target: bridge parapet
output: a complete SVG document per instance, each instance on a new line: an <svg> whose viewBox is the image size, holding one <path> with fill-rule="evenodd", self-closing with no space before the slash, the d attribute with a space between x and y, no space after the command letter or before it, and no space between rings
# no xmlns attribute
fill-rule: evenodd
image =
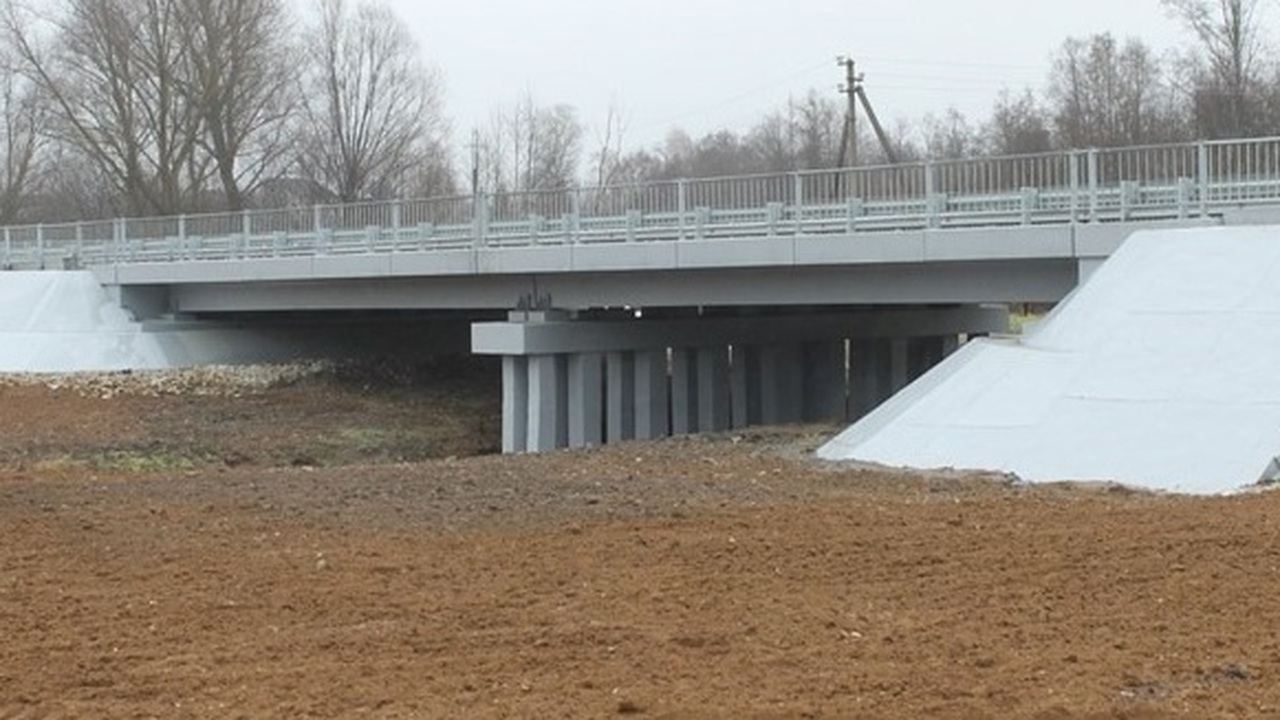
<svg viewBox="0 0 1280 720"><path fill-rule="evenodd" d="M931 229L1183 219L1216 215L1243 207L1280 203L1280 137L1122 148L1066 151L1033 155L916 162L896 165L679 180L548 191L492 192L469 196L390 201L4 228L0 260L5 268L26 269L122 264L412 252L440 250L836 234Z"/></svg>

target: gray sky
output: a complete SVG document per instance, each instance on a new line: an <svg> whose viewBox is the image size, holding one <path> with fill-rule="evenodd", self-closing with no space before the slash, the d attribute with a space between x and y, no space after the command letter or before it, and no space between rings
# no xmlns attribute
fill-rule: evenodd
<svg viewBox="0 0 1280 720"><path fill-rule="evenodd" d="M973 119L984 118L1001 89L1042 88L1052 53L1065 38L1109 31L1119 37L1138 36L1159 51L1190 41L1154 0L790 0L454 0L450 2L386 0L417 36L427 60L443 72L456 143L464 143L472 127L485 124L495 108L512 105L528 90L539 104L572 104L588 128L589 147L612 102L621 109L626 122L625 145L649 147L659 142L673 125L682 127L696 137L720 127L743 131L769 111L814 87L834 94L843 76L834 56L850 53L866 77L867 94L885 123L943 113L952 105Z"/></svg>

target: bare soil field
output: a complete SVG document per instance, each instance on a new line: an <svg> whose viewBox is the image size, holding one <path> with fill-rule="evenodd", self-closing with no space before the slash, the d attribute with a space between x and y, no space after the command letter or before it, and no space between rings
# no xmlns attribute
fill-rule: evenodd
<svg viewBox="0 0 1280 720"><path fill-rule="evenodd" d="M324 372L257 386L135 378L0 384L0 718L470 717L485 718L1249 718L1280 717L1280 494L1256 492L1221 498L1162 496L1100 486L1027 486L1003 477L892 472L819 464L806 453L836 428L800 427L517 457L495 457L498 398L474 375L447 369L427 379L388 383Z"/></svg>

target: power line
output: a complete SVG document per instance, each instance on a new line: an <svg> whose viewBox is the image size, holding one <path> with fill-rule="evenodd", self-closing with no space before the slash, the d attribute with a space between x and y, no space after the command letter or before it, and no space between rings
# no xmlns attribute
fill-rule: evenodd
<svg viewBox="0 0 1280 720"><path fill-rule="evenodd" d="M900 65L934 67L966 67L990 69L999 69L1037 71L1047 71L1047 65L1034 65L973 61L914 59L876 57L863 58L881 65Z"/></svg>
<svg viewBox="0 0 1280 720"><path fill-rule="evenodd" d="M795 71L789 74L767 82L759 84L730 96L669 115L660 119L655 119L638 125L636 129L643 129L658 125L668 125L678 120L695 115L707 114L715 110L730 106L767 91L789 84L797 78L813 74L817 70L827 66L825 61Z"/></svg>

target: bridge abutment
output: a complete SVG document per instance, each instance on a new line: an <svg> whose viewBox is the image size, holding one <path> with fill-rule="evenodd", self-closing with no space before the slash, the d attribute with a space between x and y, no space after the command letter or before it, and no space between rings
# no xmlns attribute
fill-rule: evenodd
<svg viewBox="0 0 1280 720"><path fill-rule="evenodd" d="M1007 329L1007 310L974 307L745 317L702 317L695 319L577 319L559 311L513 312L507 322L473 324L473 352L503 356L503 452L532 452L702 432L716 432L758 425L850 420L865 414L955 350L962 337Z"/></svg>

